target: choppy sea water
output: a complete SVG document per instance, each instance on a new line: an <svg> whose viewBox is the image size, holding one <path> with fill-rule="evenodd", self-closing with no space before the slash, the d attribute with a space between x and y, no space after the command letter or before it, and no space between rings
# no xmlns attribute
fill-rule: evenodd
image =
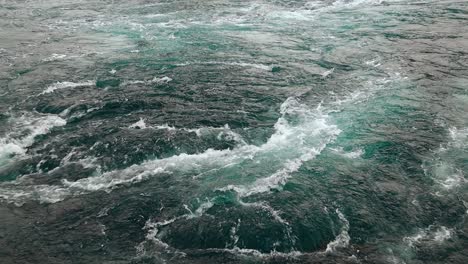
<svg viewBox="0 0 468 264"><path fill-rule="evenodd" d="M0 1L0 263L415 263L468 263L468 187L466 178L468 164L468 1L356 0L256 0L252 1L202 0L10 1Z"/></svg>

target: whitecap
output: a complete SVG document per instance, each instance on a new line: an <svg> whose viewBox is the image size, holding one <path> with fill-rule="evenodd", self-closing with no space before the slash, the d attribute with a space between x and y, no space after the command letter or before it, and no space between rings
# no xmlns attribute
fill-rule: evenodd
<svg viewBox="0 0 468 264"><path fill-rule="evenodd" d="M38 95L42 95L54 92L55 91L61 89L72 88L89 86L93 86L95 85L95 81L92 81L88 80L90 81L80 82L78 83L65 81L63 82L58 82L48 87L42 92Z"/></svg>

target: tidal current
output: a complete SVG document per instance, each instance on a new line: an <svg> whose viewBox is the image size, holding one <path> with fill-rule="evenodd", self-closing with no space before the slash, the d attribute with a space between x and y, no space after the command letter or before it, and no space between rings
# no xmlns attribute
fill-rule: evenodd
<svg viewBox="0 0 468 264"><path fill-rule="evenodd" d="M377 263L381 264L468 263L468 1L457 0L251 0L60 0L0 0L0 263L94 264L193 263Z"/></svg>

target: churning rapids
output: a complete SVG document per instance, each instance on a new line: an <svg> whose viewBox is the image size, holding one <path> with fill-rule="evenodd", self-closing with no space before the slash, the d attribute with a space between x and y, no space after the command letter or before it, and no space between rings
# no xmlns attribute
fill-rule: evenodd
<svg viewBox="0 0 468 264"><path fill-rule="evenodd" d="M468 1L461 0L148 0L8 0L0 3L0 263L49 264L237 263L468 263Z"/></svg>

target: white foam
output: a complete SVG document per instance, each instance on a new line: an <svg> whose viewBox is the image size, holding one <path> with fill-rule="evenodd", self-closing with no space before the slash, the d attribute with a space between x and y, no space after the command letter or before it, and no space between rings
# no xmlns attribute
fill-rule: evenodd
<svg viewBox="0 0 468 264"><path fill-rule="evenodd" d="M32 145L36 136L49 133L50 129L54 127L63 126L67 123L65 120L55 115L42 115L26 113L19 117L14 116L9 119L8 124L10 132L0 139L0 166L5 165L12 156L24 156L28 147Z"/></svg>
<svg viewBox="0 0 468 264"><path fill-rule="evenodd" d="M59 54L53 53L50 57L43 59L43 61L48 62L59 60L63 59L67 57L67 55L63 54Z"/></svg>
<svg viewBox="0 0 468 264"><path fill-rule="evenodd" d="M171 126L167 124L162 124L164 125L159 125L153 126L151 127L156 129L163 130L173 131L180 130L178 129L173 126ZM181 128L183 129L179 129L181 130L185 130L185 128Z"/></svg>
<svg viewBox="0 0 468 264"><path fill-rule="evenodd" d="M443 226L442 227L435 231L434 236L434 241L440 243L441 243L451 238L453 230L447 228Z"/></svg>
<svg viewBox="0 0 468 264"><path fill-rule="evenodd" d="M326 146L324 146L319 150L312 149L310 153L306 153L297 159L291 160L286 163L285 167L279 170L273 174L265 178L261 178L257 180L253 183L249 185L245 186L241 185L238 186L234 185L229 185L226 187L218 189L223 191L230 190L237 192L240 197L245 197L250 196L256 194L267 192L273 189L280 189L287 181L291 176L292 173L295 172L302 166L303 162L310 160L314 157L320 153L320 151Z"/></svg>
<svg viewBox="0 0 468 264"><path fill-rule="evenodd" d="M230 242L231 247L236 247L238 242L240 238L238 234L237 233L240 227L241 221L241 219L237 219L237 224L231 228L230 233L231 244ZM226 248L230 245L228 244L227 243Z"/></svg>
<svg viewBox="0 0 468 264"><path fill-rule="evenodd" d="M8 182L0 185L0 198L1 198L11 203L13 203L17 206L21 206L27 201L31 199L37 200L41 203L55 203L61 201L67 197L71 194L69 190L65 188L59 186L41 185L37 185L19 186L14 183Z"/></svg>
<svg viewBox="0 0 468 264"><path fill-rule="evenodd" d="M226 124L223 128L215 129L216 130L221 130L221 132L217 135L217 139L220 140L225 140L237 142L240 145L247 145L247 144L240 134L237 133L231 130L228 124ZM189 130L187 131L194 132L200 137L202 134L202 130L198 129L194 130Z"/></svg>
<svg viewBox="0 0 468 264"><path fill-rule="evenodd" d="M307 1L303 8L294 9L288 8L284 9L277 6L269 5L263 5L261 8L261 14L256 14L268 19L276 21L279 19L286 22L298 20L301 21L306 21L315 20L321 18L320 14L322 14L339 10L356 8L365 4L370 5L380 4L383 1L379 0L336 0L338 1L333 1L330 5L330 1Z"/></svg>
<svg viewBox="0 0 468 264"><path fill-rule="evenodd" d="M458 187L466 183L463 171L459 169L454 165L452 161L445 157L438 159L440 160L431 165L431 170L424 168L426 175L430 171L432 174L434 181L442 187L442 190L448 191Z"/></svg>
<svg viewBox="0 0 468 264"><path fill-rule="evenodd" d="M84 178L74 182L71 182L67 180L62 181L63 185L73 190L78 190L79 194L85 191L91 191L106 190L110 191L110 189L116 186L128 183L134 183L139 182L146 179L151 175L159 174L165 172L165 168L158 167L150 170L139 171L129 170L136 173L129 177L118 177L117 171L108 172L94 177ZM120 173L129 173L125 170ZM131 168L135 166L131 166Z"/></svg>
<svg viewBox="0 0 468 264"><path fill-rule="evenodd" d="M194 211L190 210L188 206L184 204L184 208L190 213L186 215L185 214L185 218L190 219L200 217L209 209L214 206L214 204L211 200L207 200L207 201L199 205L199 207L193 212Z"/></svg>
<svg viewBox="0 0 468 264"><path fill-rule="evenodd" d="M260 147L263 150L281 149L295 146L295 152L301 154L297 157L285 161L283 167L267 177L258 179L252 183L247 185L230 185L218 189L223 191L232 190L238 193L239 196L244 197L256 194L270 191L272 189L280 189L287 181L291 176L292 173L297 172L304 162L308 161L316 157L326 146L331 141L341 132L335 125L331 125L327 123L328 116L321 111L320 106L315 109L309 109L293 98L289 98L282 105L280 110L283 116L278 121L275 125L275 132L265 144ZM298 115L303 123L298 126L291 126L286 116L291 114ZM314 138L317 142L307 142Z"/></svg>
<svg viewBox="0 0 468 264"><path fill-rule="evenodd" d="M199 205L195 212L191 211L188 206L184 204L184 208L188 211L188 213L166 220L159 221L155 222L150 219L145 223L144 230L147 230L146 240L140 243L137 247L137 255L141 256L148 255L145 247L148 241L151 242L158 247L162 247L163 249L167 250L171 249L171 246L160 239L158 236L160 228L171 224L181 219L191 219L200 217L209 209L214 205L211 200L207 200L207 201ZM173 248L173 253L178 254L185 255L184 253L177 250Z"/></svg>
<svg viewBox="0 0 468 264"><path fill-rule="evenodd" d="M206 211L214 206L214 203L209 199L205 202L201 203L195 211L191 210L185 203L183 206L188 213L166 220L156 222L149 220L144 227L148 232L145 239L165 248L171 248L168 244L162 241L158 236L160 227L167 226L181 219L191 219L201 217ZM274 251L267 253L260 253L259 251L252 249L241 249L236 246L239 239L237 232L240 226L241 220L238 218L236 226L231 227L230 236L232 242L226 245L226 247L230 246L232 248L220 249L207 249L210 250L225 250L232 253L254 255L258 257L287 256L291 257L300 255L302 253L295 251L288 253L281 253ZM244 206L260 208L269 212L274 219L286 226L287 230L287 235L291 240L291 229L288 222L279 216L279 212L275 210L270 206L264 203L246 203L239 201ZM140 251L144 248L145 241L139 245Z"/></svg>
<svg viewBox="0 0 468 264"><path fill-rule="evenodd" d="M263 253L255 249L244 248L240 248L236 246L233 248L226 248L222 249L216 248L207 249L207 250L217 252L227 252L235 255L248 256L264 259L268 259L277 257L288 258L295 258L299 257L304 254L303 253L299 251L283 252L279 252L274 250L269 252L270 253Z"/></svg>
<svg viewBox="0 0 468 264"><path fill-rule="evenodd" d="M262 64L255 63L239 62L230 62L210 61L204 61L206 62L200 61L192 61L194 62L189 62L176 64L177 66L198 65L218 65L237 66L249 68L254 68L266 71L271 71L273 68L273 66Z"/></svg>
<svg viewBox="0 0 468 264"><path fill-rule="evenodd" d="M133 128L146 129L147 127L145 121L145 119L141 118L140 119L140 120L133 124L129 126L129 128Z"/></svg>
<svg viewBox="0 0 468 264"><path fill-rule="evenodd" d="M155 82L160 83L167 83L172 81L173 79L169 77L165 76L164 77L157 79L159 78L155 78L151 81Z"/></svg>
<svg viewBox="0 0 468 264"><path fill-rule="evenodd" d="M165 76L164 76L160 78L156 77L150 80L144 80L146 81L141 80L127 81L123 82L123 86L131 84L142 84L146 85L157 84L166 84L172 81L173 79L169 77Z"/></svg>
<svg viewBox="0 0 468 264"><path fill-rule="evenodd" d="M376 58L376 59L365 61L365 64L369 66L375 67L379 67L381 65L380 58Z"/></svg>
<svg viewBox="0 0 468 264"><path fill-rule="evenodd" d="M360 148L350 152L346 152L342 147L337 147L339 148L331 148L329 149L340 155L347 158L351 159L355 159L360 157L364 154L364 150Z"/></svg>
<svg viewBox="0 0 468 264"><path fill-rule="evenodd" d="M451 238L453 234L453 229L448 228L444 226L441 226L435 229L435 226L430 226L424 229L420 229L417 233L411 236L407 236L402 239L409 247L413 247L418 244L423 243L430 243L441 244L445 241Z"/></svg>
<svg viewBox="0 0 468 264"><path fill-rule="evenodd" d="M335 68L333 68L331 69L326 71L321 74L322 78L326 78L334 72Z"/></svg>
<svg viewBox="0 0 468 264"><path fill-rule="evenodd" d="M241 145L245 145L247 144L240 134L237 133L232 130L227 123L222 127L211 127L189 128L178 128L171 126L167 124L159 125L147 125L144 119L140 118L139 121L129 126L129 128L134 128L147 129L145 128L151 129L173 131L183 131L195 133L199 137L212 134L214 132L220 131L219 132L216 137L219 140L223 140L234 141Z"/></svg>
<svg viewBox="0 0 468 264"><path fill-rule="evenodd" d="M468 147L468 128L464 128L460 129L455 127L450 127L449 130L450 139L451 139L450 145L457 148L463 148Z"/></svg>
<svg viewBox="0 0 468 264"><path fill-rule="evenodd" d="M243 200L238 199L238 202L243 206L252 207L256 207L262 210L264 210L268 212L273 218L277 222L282 224L285 229L285 233L286 237L293 246L294 246L296 241L296 237L292 235L293 231L291 226L289 222L281 217L281 211L276 210L268 204L265 202L254 202L248 203L241 201Z"/></svg>
<svg viewBox="0 0 468 264"><path fill-rule="evenodd" d="M157 237L160 228L170 224L181 218L182 217L176 217L168 220L155 222L151 220L147 220L143 229L147 231L146 240L140 243L136 248L137 252L137 256L145 256L150 254L146 249L148 242L157 247L166 251L167 251L171 248L170 245L164 242Z"/></svg>
<svg viewBox="0 0 468 264"><path fill-rule="evenodd" d="M448 175L446 175L446 178L442 180L439 180L439 182L445 189L450 190L454 188L458 187L465 183L466 183L466 181L462 171L460 170L456 170L455 172Z"/></svg>
<svg viewBox="0 0 468 264"><path fill-rule="evenodd" d="M280 212L276 210L266 203L264 202L251 202L249 203L239 200L239 202L242 206L251 207L256 207L265 210L270 213L271 216L278 222L285 225L289 226L289 224L285 219L281 218L280 213Z"/></svg>
<svg viewBox="0 0 468 264"><path fill-rule="evenodd" d="M251 63L237 62L226 62L228 63L223 63L221 64L228 65L239 66L244 67L248 67L260 69L266 71L271 71L273 68L273 66L266 65L262 64Z"/></svg>
<svg viewBox="0 0 468 264"><path fill-rule="evenodd" d="M468 145L468 129L464 128L460 129L455 127L448 128L448 138L446 143L441 145L439 149L435 152L433 157L421 166L427 176L432 178L441 188L434 194L438 195L442 195L447 192L462 186L468 181L465 178L464 172L454 160L454 156L460 155L457 153L461 153L465 152Z"/></svg>
<svg viewBox="0 0 468 264"><path fill-rule="evenodd" d="M48 94L60 89L72 88L88 86L93 86L95 85L95 81L91 81L79 82L79 83L64 81L66 82L58 82L48 87L42 92L41 91L40 95Z"/></svg>
<svg viewBox="0 0 468 264"><path fill-rule="evenodd" d="M332 241L327 244L327 247L325 251L327 253L332 253L336 252L337 249L341 248L345 248L349 246L350 238L348 231L349 231L350 225L349 227L349 222L345 217L340 211L339 209L335 209L338 216L342 223L342 226L340 234Z"/></svg>

